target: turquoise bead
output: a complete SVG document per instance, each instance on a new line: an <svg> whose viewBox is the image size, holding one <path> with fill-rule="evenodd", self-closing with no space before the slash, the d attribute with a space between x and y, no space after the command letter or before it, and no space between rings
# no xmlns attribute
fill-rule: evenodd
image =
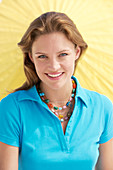
<svg viewBox="0 0 113 170"><path fill-rule="evenodd" d="M61 122L65 122L64 121L63 117L62 119L60 119Z"/></svg>
<svg viewBox="0 0 113 170"><path fill-rule="evenodd" d="M75 89L73 89L72 91L74 94L75 90Z"/></svg>
<svg viewBox="0 0 113 170"><path fill-rule="evenodd" d="M59 110L62 110L62 107L59 107Z"/></svg>
<svg viewBox="0 0 113 170"><path fill-rule="evenodd" d="M43 93L38 94L41 96L42 96L46 95Z"/></svg>
<svg viewBox="0 0 113 170"><path fill-rule="evenodd" d="M74 97L74 94L72 94L71 97Z"/></svg>

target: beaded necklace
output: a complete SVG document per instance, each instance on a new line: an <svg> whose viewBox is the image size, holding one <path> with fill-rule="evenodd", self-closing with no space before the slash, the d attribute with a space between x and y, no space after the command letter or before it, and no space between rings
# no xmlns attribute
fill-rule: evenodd
<svg viewBox="0 0 113 170"><path fill-rule="evenodd" d="M38 87L38 92L40 97L44 103L46 103L50 110L58 117L61 122L63 122L67 120L69 120L70 116L71 117L73 109L72 110L73 104L72 106L72 101L75 95L76 91L76 85L74 80L72 80L72 89L73 87L72 91L70 99L69 99L65 105L61 107L53 106L49 100L49 99L46 98L45 93L41 91L40 87ZM68 111L66 116L64 116L58 112L61 112L59 111L66 109L68 106L69 110L70 111Z"/></svg>

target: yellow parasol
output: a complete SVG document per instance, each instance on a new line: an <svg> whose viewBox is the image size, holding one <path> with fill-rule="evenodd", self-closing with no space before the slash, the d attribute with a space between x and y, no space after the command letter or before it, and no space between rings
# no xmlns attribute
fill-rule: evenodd
<svg viewBox="0 0 113 170"><path fill-rule="evenodd" d="M16 88L22 84L25 79L23 71L22 60L23 60L21 52L17 46L17 44L29 25L31 21L37 17L41 14L48 11L57 11L66 13L75 23L83 36L89 47L87 51L78 65L75 75L83 87L96 91L105 95L109 97L113 102L113 0L67 0L32 0L0 0L0 100L7 94L7 90L10 90Z"/></svg>

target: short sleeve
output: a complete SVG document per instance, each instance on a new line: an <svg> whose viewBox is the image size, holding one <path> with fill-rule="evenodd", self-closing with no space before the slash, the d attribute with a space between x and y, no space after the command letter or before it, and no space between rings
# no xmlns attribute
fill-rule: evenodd
<svg viewBox="0 0 113 170"><path fill-rule="evenodd" d="M106 142L113 138L113 105L111 101L106 97L104 97L103 106L104 110L102 111L103 115L103 130L102 134L100 138L100 142L99 143L101 144Z"/></svg>
<svg viewBox="0 0 113 170"><path fill-rule="evenodd" d="M20 121L19 110L16 103L15 99L14 99L12 94L9 95L5 98L0 101L0 141L6 144L18 147L20 146Z"/></svg>

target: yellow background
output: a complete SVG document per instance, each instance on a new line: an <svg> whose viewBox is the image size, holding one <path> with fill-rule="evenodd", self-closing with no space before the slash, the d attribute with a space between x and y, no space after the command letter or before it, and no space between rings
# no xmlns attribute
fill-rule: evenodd
<svg viewBox="0 0 113 170"><path fill-rule="evenodd" d="M12 89L16 88L21 85L25 79L23 69L23 59L22 54L20 50L17 46L17 44L20 40L23 34L26 30L32 20L33 20L41 14L45 12L52 11L57 11L66 13L75 23L83 36L89 47L87 51L78 65L75 75L83 87L92 90L96 91L107 96L113 101L113 0L20 0L2 0L0 4L0 99L1 99Z"/></svg>

